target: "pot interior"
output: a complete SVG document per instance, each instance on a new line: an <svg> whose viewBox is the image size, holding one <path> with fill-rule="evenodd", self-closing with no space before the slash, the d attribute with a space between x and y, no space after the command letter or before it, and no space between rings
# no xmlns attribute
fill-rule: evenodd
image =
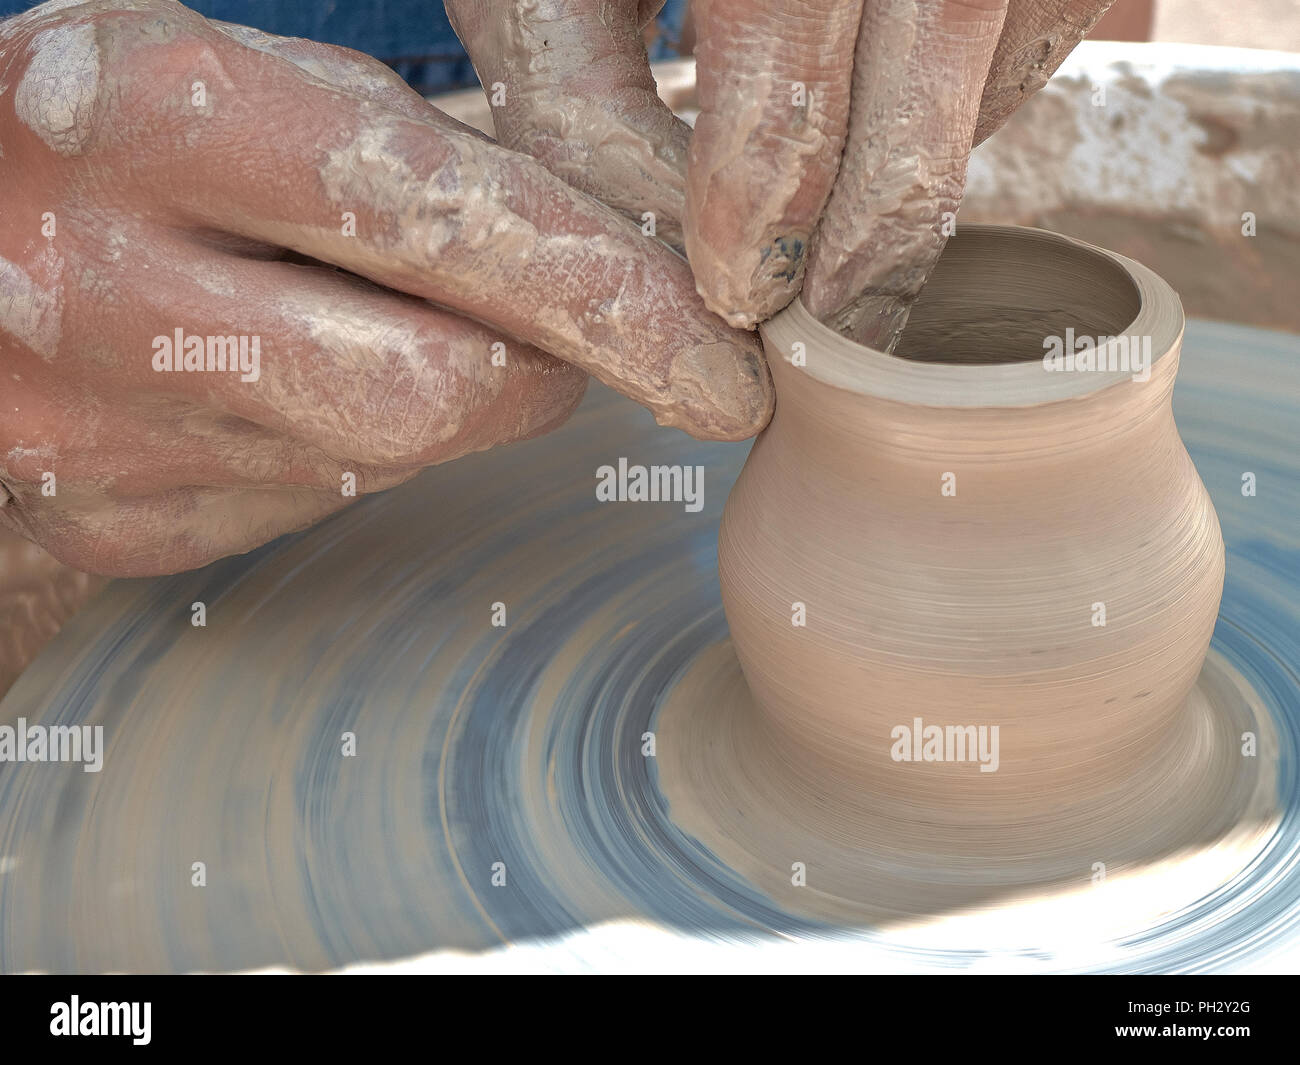
<svg viewBox="0 0 1300 1065"><path fill-rule="evenodd" d="M958 227L916 303L894 355L915 361L960 364L993 364L1043 360L1047 338L1064 336L1072 328L1076 338L1126 335L1141 309L1141 295L1133 279L1120 263L1106 255L1042 231L1008 228Z"/></svg>

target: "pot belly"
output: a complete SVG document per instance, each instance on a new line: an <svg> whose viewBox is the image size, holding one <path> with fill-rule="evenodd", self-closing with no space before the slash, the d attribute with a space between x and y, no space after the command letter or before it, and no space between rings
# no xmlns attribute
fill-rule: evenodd
<svg viewBox="0 0 1300 1065"><path fill-rule="evenodd" d="M1066 801L1081 777L1094 787L1125 781L1179 755L1179 745L1195 741L1181 732L1179 715L1208 649L1223 586L1223 542L1209 497L1175 437L1176 463L1131 478L1126 489L1087 498L1071 491L1045 492L1037 478L1008 476L1000 489L965 479L970 501L960 505L938 493L911 498L891 492L887 475L850 497L821 483L813 470L792 478L785 462L791 446L776 434L756 447L727 505L718 544L722 596L738 657L755 699L757 727L825 772L867 785L879 802L973 804L982 810L1016 804L1032 788L1049 808L1054 794ZM1024 496L999 498L1019 482Z"/></svg>

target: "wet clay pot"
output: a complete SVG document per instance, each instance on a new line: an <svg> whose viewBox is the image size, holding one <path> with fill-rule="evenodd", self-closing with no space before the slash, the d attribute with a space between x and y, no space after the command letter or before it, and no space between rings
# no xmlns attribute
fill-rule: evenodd
<svg viewBox="0 0 1300 1065"><path fill-rule="evenodd" d="M737 655L755 700L755 724L810 774L866 788L901 816L920 816L969 800L972 809L1024 818L1026 792L1039 796L1037 810L1153 773L1200 742L1180 715L1206 655L1223 586L1224 550L1215 511L1176 430L1170 405L1183 329L1182 305L1168 284L1138 263L1056 234L1021 227L961 226L916 305L896 356L865 349L823 326L797 302L761 330L779 398L775 417L756 443L726 506L718 543L722 595ZM925 727L1000 726L1000 765L987 773L913 751L908 772L900 774L899 728L918 738ZM1082 338L1109 338L1087 358L1049 369L1044 356L1088 349Z"/></svg>

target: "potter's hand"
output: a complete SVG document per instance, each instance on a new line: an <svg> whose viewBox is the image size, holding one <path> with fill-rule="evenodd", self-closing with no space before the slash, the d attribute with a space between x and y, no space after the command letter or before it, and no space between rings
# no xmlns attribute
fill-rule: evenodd
<svg viewBox="0 0 1300 1065"><path fill-rule="evenodd" d="M968 151L1000 126L1024 99L1039 88L1108 7L1108 0L891 0L710 0L696 3L699 115L690 152L685 231L687 251L706 302L734 325L754 325L784 307L800 290L812 314L857 340L888 350L944 244L963 191Z"/></svg>
<svg viewBox="0 0 1300 1065"><path fill-rule="evenodd" d="M653 215L655 236L675 246L681 246L681 221L685 208L685 178L691 130L659 99L643 39L643 31L662 7L665 0L553 0L541 5L532 0L446 0L447 15L470 56L490 101L497 139L507 147L529 154L572 185L614 207L649 229L647 215Z"/></svg>
<svg viewBox="0 0 1300 1065"><path fill-rule="evenodd" d="M770 389L754 338L732 331L702 307L687 265L605 206L575 191L533 161L495 145L436 111L380 63L350 51L211 23L171 0L61 0L0 24L0 356L0 521L82 569L115 575L175 571L249 548L337 509L358 493L393 485L427 465L547 430L573 411L589 371L653 409L659 419L706 437L739 438L755 433L771 411Z"/></svg>

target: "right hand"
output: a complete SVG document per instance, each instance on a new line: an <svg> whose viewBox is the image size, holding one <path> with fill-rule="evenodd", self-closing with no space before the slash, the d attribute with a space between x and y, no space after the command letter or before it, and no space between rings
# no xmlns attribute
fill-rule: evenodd
<svg viewBox="0 0 1300 1065"><path fill-rule="evenodd" d="M686 195L685 244L707 305L736 326L750 326L773 315L800 293L811 314L861 343L890 351L916 298L943 250L963 194L968 154L1037 91L1107 9L1112 0L699 0L696 5L699 114L691 146Z"/></svg>
<svg viewBox="0 0 1300 1065"><path fill-rule="evenodd" d="M376 60L344 49L211 22L171 0L54 0L0 26L0 300L0 521L79 569L113 575L144 575L193 568L311 523L350 502L340 485L350 472L360 493L395 485L430 464L549 430L575 409L589 372L650 408L658 420L706 438L739 440L760 430L772 411L771 387L756 339L729 328L703 308L687 265L619 214L440 113ZM229 371L155 372L156 341L179 331L186 337L260 337L260 374L254 382ZM505 366L492 363L497 343L505 345Z"/></svg>

